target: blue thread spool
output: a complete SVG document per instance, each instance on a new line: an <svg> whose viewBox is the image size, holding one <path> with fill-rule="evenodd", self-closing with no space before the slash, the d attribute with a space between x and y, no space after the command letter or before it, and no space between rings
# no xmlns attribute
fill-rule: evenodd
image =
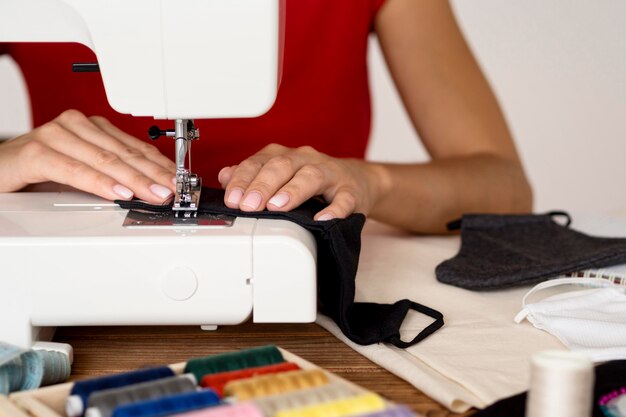
<svg viewBox="0 0 626 417"><path fill-rule="evenodd" d="M87 408L85 412L85 417L112 417L113 410L121 405L145 401L187 392L194 392L197 390L195 377L191 374L172 377L154 381L150 381L119 388L114 388L93 393L88 399Z"/></svg>
<svg viewBox="0 0 626 417"><path fill-rule="evenodd" d="M79 381L75 383L69 396L66 401L66 414L70 417L77 417L82 415L88 402L89 396L94 392L113 388L117 388L139 383L175 376L174 372L168 367L157 367L136 371Z"/></svg>
<svg viewBox="0 0 626 417"><path fill-rule="evenodd" d="M158 417L191 411L203 408L207 408L221 403L220 399L216 392L212 390L201 390L203 391L179 394L161 398L129 404L119 406L113 412L112 417Z"/></svg>

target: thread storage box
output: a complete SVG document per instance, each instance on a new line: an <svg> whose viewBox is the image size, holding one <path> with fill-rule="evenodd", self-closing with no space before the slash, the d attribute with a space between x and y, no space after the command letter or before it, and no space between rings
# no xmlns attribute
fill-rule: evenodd
<svg viewBox="0 0 626 417"><path fill-rule="evenodd" d="M195 385L195 390L187 387L187 393L176 391L174 396L163 387L157 389L164 392L159 399L154 393L146 393L151 382L127 383L118 388L96 391L88 397L75 395L78 388L93 381L116 378L131 374L138 374L140 370L126 374L119 374L59 384L28 391L12 393L0 408L0 417L140 417L174 415L188 417L335 417L365 415L372 417L407 417L415 415L407 408L395 405L376 394L327 371L283 349L272 345L198 358L164 367L173 376L166 378L160 377L155 383L166 384L166 380L178 391L178 386ZM171 407L176 407L175 398L187 404L191 401L218 402L210 405L189 407L181 411L173 412ZM121 392L128 387L144 386L143 393ZM138 395L139 400L127 400L134 395ZM121 399L116 396L126 396Z"/></svg>

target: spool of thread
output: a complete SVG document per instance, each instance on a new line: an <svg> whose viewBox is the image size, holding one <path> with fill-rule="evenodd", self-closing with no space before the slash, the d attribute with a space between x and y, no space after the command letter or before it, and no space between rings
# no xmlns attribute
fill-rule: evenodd
<svg viewBox="0 0 626 417"><path fill-rule="evenodd" d="M36 350L35 352L40 358L43 365L43 374L40 386L45 386L60 383L68 380L71 374L71 370L70 357L66 354L58 351Z"/></svg>
<svg viewBox="0 0 626 417"><path fill-rule="evenodd" d="M598 402L600 408L605 417L626 417L626 387L620 387L622 388L613 391L609 393L602 396Z"/></svg>
<svg viewBox="0 0 626 417"><path fill-rule="evenodd" d="M224 396L234 396L238 401L242 401L304 389L325 385L329 383L328 378L324 371L317 369L292 371L276 374L271 374L259 376L243 380L229 382L224 388Z"/></svg>
<svg viewBox="0 0 626 417"><path fill-rule="evenodd" d="M2 342L0 342L0 394L6 394L16 391L35 389L41 386L66 381L69 377L71 370L70 357L62 352L42 350L23 349L13 345Z"/></svg>
<svg viewBox="0 0 626 417"><path fill-rule="evenodd" d="M269 345L235 352L229 352L201 358L190 359L185 366L185 373L193 373L199 382L205 375L242 369L269 365L284 362L284 358L277 347L273 345Z"/></svg>
<svg viewBox="0 0 626 417"><path fill-rule="evenodd" d="M265 417L260 410L255 404L248 402L250 403L245 403L230 405L223 405L189 412L176 415L176 417Z"/></svg>
<svg viewBox="0 0 626 417"><path fill-rule="evenodd" d="M335 401L342 399L356 396L358 394L355 388L346 384L336 383L329 383L329 384L318 387L255 399L254 402L264 415L269 417L273 416L279 411L305 407L311 405Z"/></svg>
<svg viewBox="0 0 626 417"><path fill-rule="evenodd" d="M89 397L93 392L115 388L124 387L129 385L171 377L175 375L172 369L168 367L157 367L153 368L148 368L136 371L117 374L101 377L78 381L74 385L66 402L66 413L68 417L77 417L83 414L88 402Z"/></svg>
<svg viewBox="0 0 626 417"><path fill-rule="evenodd" d="M166 378L154 381L150 381L119 388L113 388L95 392L90 395L85 413L85 417L112 417L113 411L119 406L126 404L155 399L182 393L196 391L196 382L195 377L191 374L184 375Z"/></svg>
<svg viewBox="0 0 626 417"><path fill-rule="evenodd" d="M359 415L381 411L385 409L385 402L381 397L373 393L369 393L335 401L288 410L278 411L274 417L341 417L351 415Z"/></svg>
<svg viewBox="0 0 626 417"><path fill-rule="evenodd" d="M112 417L155 417L182 413L203 408L213 407L221 403L220 398L216 392L209 389L199 391L180 394L165 397L118 406L113 412Z"/></svg>
<svg viewBox="0 0 626 417"><path fill-rule="evenodd" d="M46 342L38 341L33 344L32 349L36 351L39 350L52 351L56 351L67 355L69 359L70 365L73 364L73 347L69 344L65 343L51 342Z"/></svg>
<svg viewBox="0 0 626 417"><path fill-rule="evenodd" d="M291 371L301 369L297 364L290 362L283 362L277 364L243 369L234 371L217 373L218 374L205 375L202 379L200 385L203 387L213 389L221 396L223 396L223 389L226 384L232 381L245 379L260 375L270 374Z"/></svg>
<svg viewBox="0 0 626 417"><path fill-rule="evenodd" d="M560 351L546 351L533 355L531 361L531 382L526 404L526 417L590 417L592 408L594 373L592 363L587 356L576 352Z"/></svg>
<svg viewBox="0 0 626 417"><path fill-rule="evenodd" d="M416 417L414 413L407 407L403 405L397 405L388 408L384 410L372 413L362 415L359 417Z"/></svg>
<svg viewBox="0 0 626 417"><path fill-rule="evenodd" d="M622 417L626 416L626 396L622 396L620 397L615 399L610 402L609 405L614 412L616 416Z"/></svg>

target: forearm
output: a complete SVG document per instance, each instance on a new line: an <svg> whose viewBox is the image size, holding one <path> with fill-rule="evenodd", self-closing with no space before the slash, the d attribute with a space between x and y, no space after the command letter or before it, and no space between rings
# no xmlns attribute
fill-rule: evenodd
<svg viewBox="0 0 626 417"><path fill-rule="evenodd" d="M417 233L445 233L447 223L466 213L504 213L529 212L532 208L532 193L519 162L488 154L478 154L469 156L444 159L422 164L390 164L368 163L375 196L369 216L380 221Z"/></svg>

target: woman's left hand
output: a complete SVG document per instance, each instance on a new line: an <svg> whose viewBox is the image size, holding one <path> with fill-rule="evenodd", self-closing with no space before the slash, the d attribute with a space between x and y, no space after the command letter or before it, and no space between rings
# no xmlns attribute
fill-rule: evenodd
<svg viewBox="0 0 626 417"><path fill-rule="evenodd" d="M379 196L384 176L381 168L376 165L353 159L338 159L319 152L311 147L290 148L276 144L270 144L237 165L223 168L218 175L218 179L225 191L225 204L229 207L249 212L262 210L266 208L271 211L289 211L314 196L322 196L329 205L314 216L315 220L329 220L335 218L344 218L354 212L368 213Z"/></svg>

